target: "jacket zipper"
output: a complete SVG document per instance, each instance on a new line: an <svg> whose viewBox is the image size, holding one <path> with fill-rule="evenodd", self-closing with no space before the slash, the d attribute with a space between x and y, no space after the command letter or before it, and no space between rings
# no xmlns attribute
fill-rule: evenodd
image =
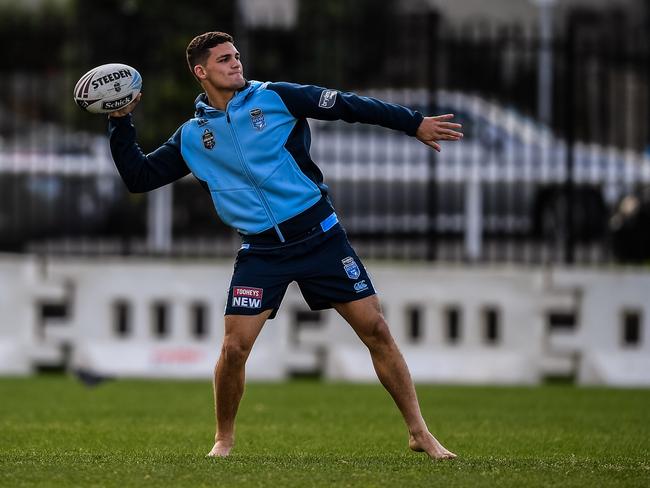
<svg viewBox="0 0 650 488"><path fill-rule="evenodd" d="M255 181L243 155L241 147L234 128L231 122L228 107L226 107L226 118L241 165L249 180L255 189L268 217L272 224L281 242L284 243L285 239L281 231L277 222L273 216L269 205L263 193Z"/></svg>

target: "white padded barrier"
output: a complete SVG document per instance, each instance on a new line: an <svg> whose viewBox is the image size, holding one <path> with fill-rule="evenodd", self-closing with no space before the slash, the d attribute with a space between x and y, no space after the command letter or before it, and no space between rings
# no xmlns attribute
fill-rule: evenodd
<svg viewBox="0 0 650 488"><path fill-rule="evenodd" d="M43 265L36 258L27 256L0 255L0 375L25 375L33 372L36 359L44 346L42 332L39 327L39 304L50 301L58 302L64 299L64 288L61 283L56 283L46 278Z"/></svg>
<svg viewBox="0 0 650 488"><path fill-rule="evenodd" d="M523 272L509 269L445 268L429 266L400 266L398 273L393 266L375 265L369 266L376 287L379 291L386 318L411 370L414 380L422 382L533 384L539 382L543 374L542 364L545 354L545 311L550 308L565 308L571 305L571 296L555 293L548 285L548 279L544 271ZM336 380L377 381L367 350L349 327L335 313L328 313L324 319L324 327L318 332L307 331L299 343L326 344L326 378ZM457 310L458 338L453 342L448 336L448 310ZM495 313L496 336L492 342L488 337L488 313ZM420 331L414 338L410 331L412 310L417 310Z"/></svg>
<svg viewBox="0 0 650 488"><path fill-rule="evenodd" d="M650 272L635 270L532 269L395 265L371 263L370 268L386 317L416 382L536 384L547 374L575 374L581 384L650 386ZM128 259L59 259L42 262L26 256L0 256L0 374L27 374L45 361L64 360L62 345L69 346L72 356L70 366L109 376L210 378L223 337L223 309L232 269L232 262ZM288 291L277 319L267 322L249 359L246 376L252 380L281 380L297 372L321 372L330 380L377 381L367 349L339 315L329 310L315 316L296 313L308 310L295 284ZM37 313L39 303L67 303L68 315L41 324ZM551 328L547 322L550 311L572 314L578 319L575 328ZM201 322L205 333L198 335L194 330Z"/></svg>
<svg viewBox="0 0 650 488"><path fill-rule="evenodd" d="M650 386L650 302L650 272L622 268L607 270L554 270L553 275L553 285L559 288L574 289L578 298L577 309L579 322L573 342L579 355L578 383L588 385L602 384L626 386ZM626 339L626 318L631 315L634 323L627 326L637 330Z"/></svg>
<svg viewBox="0 0 650 488"><path fill-rule="evenodd" d="M211 262L179 262L127 259L55 261L50 267L51 275L74 283L74 297L71 316L71 334L74 338L73 367L111 376L201 378L211 378L223 337L223 311L233 263ZM272 330L268 327L260 335L247 364L247 378L258 380L276 380L287 377L283 360L287 345L287 333L283 328L283 322L279 321ZM193 331L196 319L193 313L198 303L205 309L205 334L197 338ZM167 333L157 333L159 322L157 308L165 308ZM120 335L120 306L125 308L127 333Z"/></svg>

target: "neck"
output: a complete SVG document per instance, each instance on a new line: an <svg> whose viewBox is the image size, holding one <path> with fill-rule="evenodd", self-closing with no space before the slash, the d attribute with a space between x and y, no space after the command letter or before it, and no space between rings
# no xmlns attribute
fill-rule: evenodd
<svg viewBox="0 0 650 488"><path fill-rule="evenodd" d="M225 111L228 103L233 97L235 93L235 90L229 90L217 89L212 86L207 85L203 87L207 96L210 105L215 108L221 110Z"/></svg>

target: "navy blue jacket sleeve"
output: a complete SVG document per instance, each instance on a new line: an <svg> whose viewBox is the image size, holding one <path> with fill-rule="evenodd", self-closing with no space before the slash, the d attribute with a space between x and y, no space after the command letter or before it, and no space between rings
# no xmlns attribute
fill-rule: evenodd
<svg viewBox="0 0 650 488"><path fill-rule="evenodd" d="M399 105L382 101L377 99L315 86L280 82L267 84L267 88L276 92L281 98L292 115L298 119L305 118L311 118L323 120L343 120L347 122L357 122L377 125L396 130L402 131L411 136L415 136L417 130L423 119L422 114Z"/></svg>
<svg viewBox="0 0 650 488"><path fill-rule="evenodd" d="M171 138L156 150L146 155L136 142L136 131L130 115L117 118L109 117L109 137L111 153L117 169L130 192L139 193L150 191L175 181L187 175L190 171L181 155L180 146L181 129L179 128Z"/></svg>

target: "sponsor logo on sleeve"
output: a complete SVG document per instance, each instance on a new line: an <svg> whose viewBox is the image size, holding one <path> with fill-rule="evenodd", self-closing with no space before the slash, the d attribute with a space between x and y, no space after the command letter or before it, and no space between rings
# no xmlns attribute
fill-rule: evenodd
<svg viewBox="0 0 650 488"><path fill-rule="evenodd" d="M368 285L366 282L366 280L362 280L355 283L354 284L354 290L358 293L368 289Z"/></svg>
<svg viewBox="0 0 650 488"><path fill-rule="evenodd" d="M353 257L348 256L342 260L343 267L348 277L353 280L357 280L360 276L360 269Z"/></svg>
<svg viewBox="0 0 650 488"><path fill-rule="evenodd" d="M237 286L239 287L233 287L232 306L234 307L257 308L262 308L263 289L259 288L247 287Z"/></svg>
<svg viewBox="0 0 650 488"><path fill-rule="evenodd" d="M207 119L203 118L199 118L197 121L198 127L201 127L208 124L209 122Z"/></svg>
<svg viewBox="0 0 650 488"><path fill-rule="evenodd" d="M333 107L336 101L338 91L334 90L323 90L320 97L319 104L320 108L328 109Z"/></svg>
<svg viewBox="0 0 650 488"><path fill-rule="evenodd" d="M204 147L209 150L213 149L214 148L216 143L213 132L209 129L205 129L202 135L202 139Z"/></svg>
<svg viewBox="0 0 650 488"><path fill-rule="evenodd" d="M253 127L259 131L263 130L266 126L266 122L265 119L264 114L261 109L256 108L249 111L250 116Z"/></svg>

